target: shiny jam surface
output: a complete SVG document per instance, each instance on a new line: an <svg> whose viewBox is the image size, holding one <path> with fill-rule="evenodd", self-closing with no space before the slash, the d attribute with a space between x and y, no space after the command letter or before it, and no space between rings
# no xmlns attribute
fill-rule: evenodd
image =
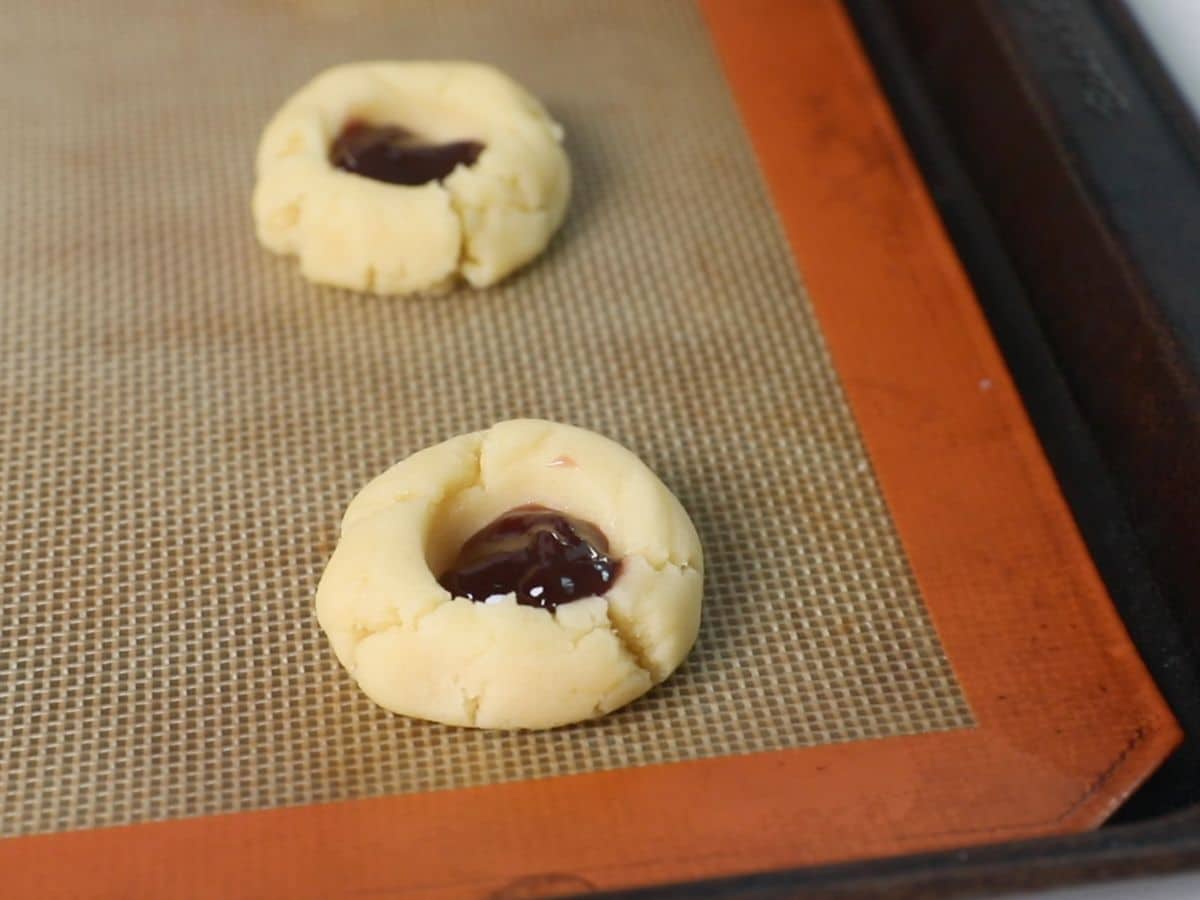
<svg viewBox="0 0 1200 900"><path fill-rule="evenodd" d="M574 600L605 594L620 573L620 562L607 556L608 539L597 527L589 523L538 505L527 505L510 510L480 530L465 543L451 567L439 577L439 583L453 595L484 603L495 602L514 591L518 603L550 610Z"/></svg>
<svg viewBox="0 0 1200 900"><path fill-rule="evenodd" d="M416 186L444 179L459 165L474 165L485 146L481 143L467 140L443 144L429 144L417 135L401 127L370 124L357 119L346 124L330 148L330 161L337 168L372 179L398 185Z"/></svg>

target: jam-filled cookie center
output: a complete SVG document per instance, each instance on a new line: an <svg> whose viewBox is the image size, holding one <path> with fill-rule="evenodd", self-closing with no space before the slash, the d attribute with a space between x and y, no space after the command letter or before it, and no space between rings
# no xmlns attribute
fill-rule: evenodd
<svg viewBox="0 0 1200 900"><path fill-rule="evenodd" d="M330 161L337 168L379 181L398 185L417 186L446 178L459 165L472 166L485 148L481 142L466 140L440 144L428 143L419 136L401 127L388 125L375 125L359 120L350 120L343 128L330 147Z"/></svg>
<svg viewBox="0 0 1200 900"><path fill-rule="evenodd" d="M510 510L480 530L465 543L449 569L439 577L439 583L453 595L484 603L497 601L514 592L518 603L552 610L565 602L605 594L619 574L620 562L608 556L608 539L598 528L590 523L538 505L527 505Z"/></svg>

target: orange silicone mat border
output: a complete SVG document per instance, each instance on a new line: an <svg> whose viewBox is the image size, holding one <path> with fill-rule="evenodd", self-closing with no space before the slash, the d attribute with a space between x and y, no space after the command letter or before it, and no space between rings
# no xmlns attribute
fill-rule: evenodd
<svg viewBox="0 0 1200 900"><path fill-rule="evenodd" d="M891 511L939 633L979 724L974 729L562 777L500 785L0 840L4 888L19 896L487 896L513 885L620 887L953 846L1085 828L1099 823L1178 743L1179 731L1138 658L1095 572L938 218L841 8L832 0L700 0L706 18Z"/></svg>

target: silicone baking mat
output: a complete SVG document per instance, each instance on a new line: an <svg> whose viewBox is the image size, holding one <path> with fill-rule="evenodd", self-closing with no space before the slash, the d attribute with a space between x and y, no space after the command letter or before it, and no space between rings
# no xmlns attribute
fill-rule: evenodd
<svg viewBox="0 0 1200 900"><path fill-rule="evenodd" d="M133 885L158 861L154 879L224 877L245 893L288 881L294 894L381 888L380 841L420 841L394 858L427 892L463 897L548 865L540 834L584 829L555 843L552 866L603 885L1094 825L1171 747L1177 734L1104 597L980 318L836 5L783 3L593 2L38 3L8 0L0 49L0 141L0 354L3 581L0 647L0 835L48 835L0 842L0 856L38 885L40 866L94 854L91 868ZM642 701L601 721L540 734L476 733L397 718L372 707L338 668L312 615L312 596L345 504L362 483L405 454L459 432L525 414L569 421L620 439L659 472L697 519L708 559L704 629L688 664ZM249 215L253 150L261 126L289 93L327 64L367 58L474 58L498 64L529 86L565 125L577 185L567 225L541 261L497 289L413 301L365 297L305 284L292 263L257 248ZM469 866L453 850L475 833ZM93 829L166 818L142 829Z"/></svg>
<svg viewBox="0 0 1200 900"><path fill-rule="evenodd" d="M521 2L510 7L432 2L383 7L148 3L49 10L43 3L15 4L23 41L6 59L5 138L2 317L5 471L5 611L0 628L0 758L0 830L12 834L464 785L961 727L972 720L923 607L696 7L681 3ZM695 517L710 559L703 635L685 670L632 709L584 727L523 735L465 731L390 716L374 707L338 667L312 615L312 596L343 508L358 487L399 457L457 433L526 414L577 423L624 441L664 477ZM276 106L310 76L341 59L455 57L490 60L524 81L566 125L576 187L569 223L544 260L499 289L417 301L365 298L305 284L292 263L259 250L248 213L255 139Z"/></svg>

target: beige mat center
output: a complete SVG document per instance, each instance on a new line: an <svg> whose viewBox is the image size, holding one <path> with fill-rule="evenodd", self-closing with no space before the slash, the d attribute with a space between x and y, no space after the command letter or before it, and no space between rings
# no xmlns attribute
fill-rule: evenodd
<svg viewBox="0 0 1200 900"><path fill-rule="evenodd" d="M12 834L449 787L968 726L972 720L923 608L697 10L684 2L429 2L387 6L339 3L57 4L8 2L0 52L0 433L4 492L0 493L0 833ZM338 667L312 615L312 596L344 506L362 482L419 447L512 416L543 416L593 428L628 444L665 478L697 519L710 563L705 625L694 656L670 682L624 712L585 726L538 734L480 733L409 721L376 710ZM499 64L540 95L567 127L578 187L567 228L538 265L500 289L408 303L365 298L305 285L290 262L259 251L247 209L257 133L282 99L322 67L352 58L471 57Z"/></svg>

